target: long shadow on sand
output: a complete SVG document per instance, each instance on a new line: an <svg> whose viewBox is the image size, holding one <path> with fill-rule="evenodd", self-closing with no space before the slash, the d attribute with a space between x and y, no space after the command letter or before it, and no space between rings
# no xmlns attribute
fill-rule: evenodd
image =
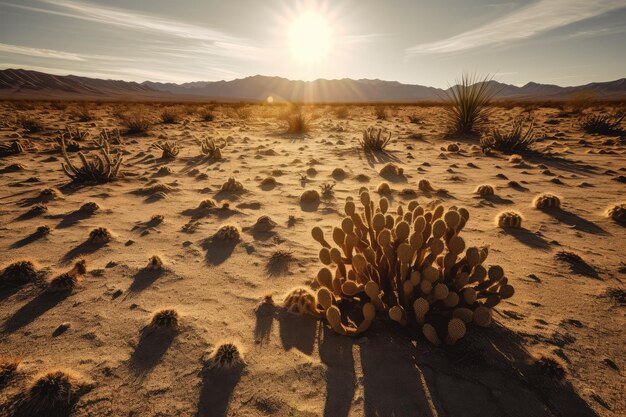
<svg viewBox="0 0 626 417"><path fill-rule="evenodd" d="M11 244L10 247L12 249L17 249L32 243L38 240L42 239L46 236L43 232L36 231L31 234Z"/></svg>
<svg viewBox="0 0 626 417"><path fill-rule="evenodd" d="M83 210L76 210L62 216L61 221L57 224L56 228L58 229L67 228L72 226L94 215Z"/></svg>
<svg viewBox="0 0 626 417"><path fill-rule="evenodd" d="M85 241L69 251L62 257L62 262L67 263L71 261L77 257L90 254L95 252L103 247L107 245L107 243L94 243L89 241Z"/></svg>
<svg viewBox="0 0 626 417"><path fill-rule="evenodd" d="M308 316L297 316L282 309L278 314L278 318L280 329L279 331L282 345L285 350L289 350L295 348L309 356L313 353L317 330L320 322L315 318Z"/></svg>
<svg viewBox="0 0 626 417"><path fill-rule="evenodd" d="M177 334L177 329L166 329L154 328L150 326L146 326L141 333L139 342L130 358L130 367L137 375L144 375L150 372L161 360L172 343Z"/></svg>
<svg viewBox="0 0 626 417"><path fill-rule="evenodd" d="M263 345L269 342L276 313L276 308L273 303L269 303L263 302L254 310L256 321L255 320L254 338L255 342Z"/></svg>
<svg viewBox="0 0 626 417"><path fill-rule="evenodd" d="M71 294L67 293L52 293L42 292L19 309L2 324L2 332L7 333L11 333L29 324L67 298Z"/></svg>
<svg viewBox="0 0 626 417"><path fill-rule="evenodd" d="M326 400L324 408L324 417L348 417L350 410L352 401L354 397L356 389L356 377L353 353L354 342L352 338L348 338L338 334L327 326L321 326L318 343L320 359L327 367L326 378Z"/></svg>
<svg viewBox="0 0 626 417"><path fill-rule="evenodd" d="M579 216L573 212L561 209L544 209L543 212L553 217L560 222L569 225L573 226L577 229L585 232L593 234L606 235L608 234L604 229L594 223Z"/></svg>
<svg viewBox="0 0 626 417"><path fill-rule="evenodd" d="M154 283L158 278L162 276L165 272L164 270L154 270L146 268L137 272L133 277L133 281L128 289L128 293L132 294L140 292L144 290Z"/></svg>
<svg viewBox="0 0 626 417"><path fill-rule="evenodd" d="M522 228L517 229L511 228L507 228L502 230L502 232L513 237L525 245L534 248L545 250L550 250L550 244L544 239L540 236L526 229Z"/></svg>
<svg viewBox="0 0 626 417"><path fill-rule="evenodd" d="M229 401L233 391L241 377L242 371L240 368L228 369L223 369L215 368L202 371L202 385L200 391L196 417L223 417L227 415Z"/></svg>
<svg viewBox="0 0 626 417"><path fill-rule="evenodd" d="M226 261L230 256L239 242L235 240L224 240L213 237L210 237L202 241L201 245L202 249L206 251L205 260L209 265L219 265Z"/></svg>

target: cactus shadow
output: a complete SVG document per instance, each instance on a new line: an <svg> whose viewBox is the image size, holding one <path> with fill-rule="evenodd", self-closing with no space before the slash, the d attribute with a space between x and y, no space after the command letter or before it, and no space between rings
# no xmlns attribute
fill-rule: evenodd
<svg viewBox="0 0 626 417"><path fill-rule="evenodd" d="M75 210L63 216L61 220L56 227L58 229L67 228L72 226L87 218L91 217L92 214L79 210Z"/></svg>
<svg viewBox="0 0 626 417"><path fill-rule="evenodd" d="M527 246L544 250L549 250L550 246L548 242L540 236L524 228L505 228L502 232L513 237L521 243Z"/></svg>
<svg viewBox="0 0 626 417"><path fill-rule="evenodd" d="M222 240L211 237L202 241L201 248L206 251L205 260L209 265L219 265L226 261L231 255L239 242L232 240Z"/></svg>
<svg viewBox="0 0 626 417"><path fill-rule="evenodd" d="M577 229L592 234L607 235L608 233L602 228L594 223L579 216L573 212L561 209L543 209L542 211L556 219L557 221L573 226Z"/></svg>
<svg viewBox="0 0 626 417"><path fill-rule="evenodd" d="M283 310L278 313L279 330L282 345L285 350L289 350L294 348L310 356L313 352L319 321L311 316L298 316Z"/></svg>
<svg viewBox="0 0 626 417"><path fill-rule="evenodd" d="M232 394L242 375L242 370L238 368L232 369L210 369L203 371L202 380L197 408L196 417L223 417L227 415L228 407Z"/></svg>
<svg viewBox="0 0 626 417"><path fill-rule="evenodd" d="M95 252L103 247L107 245L107 243L95 243L88 241L86 241L73 248L64 255L62 259L62 263L67 263L80 256L91 254Z"/></svg>
<svg viewBox="0 0 626 417"><path fill-rule="evenodd" d="M35 242L36 241L44 238L46 236L45 235L36 231L29 235L11 244L10 247L11 249L15 249L23 247Z"/></svg>
<svg viewBox="0 0 626 417"><path fill-rule="evenodd" d="M6 320L2 327L2 331L5 333L11 333L31 323L61 302L62 301L69 297L70 293L54 293L42 292L18 310L10 317Z"/></svg>
<svg viewBox="0 0 626 417"><path fill-rule="evenodd" d="M320 360L327 366L326 379L326 399L324 407L324 417L348 417L351 408L351 404L355 394L357 381L353 353L354 340L338 334L327 326L322 326L319 336L318 345Z"/></svg>
<svg viewBox="0 0 626 417"><path fill-rule="evenodd" d="M143 291L155 282L159 278L166 272L162 270L155 270L144 268L137 272L133 277L133 281L128 289L128 293L137 293Z"/></svg>
<svg viewBox="0 0 626 417"><path fill-rule="evenodd" d="M300 201L300 207L302 211L309 212L316 212L319 207L321 203L320 201L310 202L306 202Z"/></svg>
<svg viewBox="0 0 626 417"><path fill-rule="evenodd" d="M177 334L177 329L158 329L150 326L147 326L142 329L138 345L131 355L129 363L129 368L139 375L144 375L150 372L162 359L174 340Z"/></svg>
<svg viewBox="0 0 626 417"><path fill-rule="evenodd" d="M254 312L256 321L255 320L254 336L255 342L262 344L266 344L269 342L276 314L276 308L273 304L264 302L257 306Z"/></svg>

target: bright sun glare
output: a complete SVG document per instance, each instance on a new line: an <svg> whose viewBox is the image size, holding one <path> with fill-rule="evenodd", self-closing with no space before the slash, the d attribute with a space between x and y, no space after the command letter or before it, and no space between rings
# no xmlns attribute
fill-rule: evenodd
<svg viewBox="0 0 626 417"><path fill-rule="evenodd" d="M328 55L332 46L332 32L327 20L322 16L314 12L309 11L301 14L292 21L289 27L289 46L293 57L297 60L303 63L308 64L319 62L325 59Z"/></svg>

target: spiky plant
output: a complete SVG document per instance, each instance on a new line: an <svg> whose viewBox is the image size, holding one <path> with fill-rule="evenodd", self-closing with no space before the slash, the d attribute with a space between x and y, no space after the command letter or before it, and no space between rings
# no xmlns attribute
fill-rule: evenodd
<svg viewBox="0 0 626 417"><path fill-rule="evenodd" d="M10 264L0 273L0 285L5 284L19 286L27 284L36 281L39 275L37 267L34 262L27 260L21 260Z"/></svg>
<svg viewBox="0 0 626 417"><path fill-rule="evenodd" d="M201 149L201 154L205 157L211 159L215 159L217 160L222 159L221 149L225 147L226 143L222 142L221 144L217 144L212 138L207 137L199 141Z"/></svg>
<svg viewBox="0 0 626 417"><path fill-rule="evenodd" d="M161 122L165 124L174 124L179 122L181 117L181 112L179 108L173 107L168 107L163 109L160 115Z"/></svg>
<svg viewBox="0 0 626 417"><path fill-rule="evenodd" d="M384 151L386 147L391 140L391 132L383 136L383 129L378 129L371 127L363 131L363 138L359 142L360 146L366 151Z"/></svg>
<svg viewBox="0 0 626 417"><path fill-rule="evenodd" d="M93 155L91 159L87 159L87 156L80 151L78 155L82 163L82 167L76 167L71 161L67 153L67 146L64 138L62 135L60 139L61 151L65 162L62 166L64 172L73 182L84 183L103 183L112 181L118 178L123 158L120 152L112 153L108 141L104 140L95 142L99 149L101 155Z"/></svg>
<svg viewBox="0 0 626 417"><path fill-rule="evenodd" d="M42 375L36 378L32 383L21 400L15 415L24 416L62 416L69 415L73 406L80 395L83 387L79 379L74 375L65 371L59 370L55 370Z"/></svg>
<svg viewBox="0 0 626 417"><path fill-rule="evenodd" d="M142 134L146 133L151 129L152 125L152 121L143 111L137 111L132 113L123 115L122 120L122 124L126 129L126 134Z"/></svg>
<svg viewBox="0 0 626 417"><path fill-rule="evenodd" d="M211 122L215 119L215 115L212 109L210 108L203 108L199 113L200 119L205 122Z"/></svg>
<svg viewBox="0 0 626 417"><path fill-rule="evenodd" d="M162 142L157 142L154 146L162 151L162 159L172 159L176 158L180 151L179 144L175 141L164 141Z"/></svg>
<svg viewBox="0 0 626 417"><path fill-rule="evenodd" d="M382 106L376 106L374 109L374 111L375 115L378 120L387 120L388 117L386 107Z"/></svg>
<svg viewBox="0 0 626 417"><path fill-rule="evenodd" d="M0 388L4 386L15 374L18 366L21 361L19 358L13 357L2 357L0 360Z"/></svg>
<svg viewBox="0 0 626 417"><path fill-rule="evenodd" d="M588 133L593 133L605 135L612 135L622 133L621 123L626 117L626 112L616 112L612 114L595 114L582 117L579 122L580 125L583 130Z"/></svg>
<svg viewBox="0 0 626 417"><path fill-rule="evenodd" d="M534 123L532 120L527 129L524 129L524 123L522 119L518 118L513 123L512 131L504 132L498 128L494 128L489 134L482 136L480 142L481 146L484 151L493 150L497 150L507 154L528 152L537 140L534 134Z"/></svg>
<svg viewBox="0 0 626 417"><path fill-rule="evenodd" d="M497 90L492 86L490 77L486 76L483 78L476 75L463 74L460 80L453 86L446 91L447 99L444 108L444 114L448 127L449 133L474 134L478 133L488 120L491 110L489 106L492 99L497 94Z"/></svg>
<svg viewBox="0 0 626 417"><path fill-rule="evenodd" d="M240 349L236 343L231 342L219 345L213 353L210 359L209 366L213 368L224 369L228 369L240 366L245 365L244 357Z"/></svg>
<svg viewBox="0 0 626 417"><path fill-rule="evenodd" d="M308 117L299 111L289 116L288 120L288 128L287 132L293 134L300 134L308 132L310 129L310 122Z"/></svg>
<svg viewBox="0 0 626 417"><path fill-rule="evenodd" d="M151 322L151 326L155 328L174 328L178 327L179 320L179 316L176 310L172 309L164 309L155 313L152 318Z"/></svg>

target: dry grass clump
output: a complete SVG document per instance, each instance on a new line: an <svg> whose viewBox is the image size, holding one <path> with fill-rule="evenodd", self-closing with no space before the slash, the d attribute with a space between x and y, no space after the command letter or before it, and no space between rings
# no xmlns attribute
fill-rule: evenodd
<svg viewBox="0 0 626 417"><path fill-rule="evenodd" d="M68 177L74 182L81 183L104 183L112 181L119 177L121 164L122 164L123 158L120 152L112 153L109 142L104 139L94 141L100 151L100 155L96 154L92 154L90 159L83 153L79 151L78 155L82 163L81 167L75 166L71 161L67 153L67 148L64 136L60 138L61 151L65 161L62 165L63 170Z"/></svg>
<svg viewBox="0 0 626 417"><path fill-rule="evenodd" d="M300 111L299 111L290 115L287 120L288 124L287 132L291 134L302 134L308 132L310 129L310 122L309 118Z"/></svg>
<svg viewBox="0 0 626 417"><path fill-rule="evenodd" d="M19 286L37 281L39 274L37 266L33 261L27 260L19 260L6 266L0 275L0 286L4 285Z"/></svg>
<svg viewBox="0 0 626 417"><path fill-rule="evenodd" d="M447 101L444 110L444 114L448 127L449 133L472 134L477 134L486 123L491 112L490 104L497 91L491 84L488 76L481 78L472 75L464 74L458 82L446 91Z"/></svg>
<svg viewBox="0 0 626 417"><path fill-rule="evenodd" d="M387 120L388 116L386 107L384 106L375 106L374 110L374 114L375 114L377 120Z"/></svg>
<svg viewBox="0 0 626 417"><path fill-rule="evenodd" d="M150 323L151 327L156 328L166 328L173 329L178 327L179 321L179 315L176 310L172 309L164 309L156 312L153 316Z"/></svg>
<svg viewBox="0 0 626 417"><path fill-rule="evenodd" d="M177 141L162 141L155 144L154 143L154 147L161 150L162 154L161 158L166 159L175 159L178 155L180 151L180 148Z"/></svg>
<svg viewBox="0 0 626 417"><path fill-rule="evenodd" d="M383 130L371 127L363 131L363 136L359 143L362 148L366 151L384 151L386 147L391 141L391 132L386 132L389 134L383 135Z"/></svg>
<svg viewBox="0 0 626 417"><path fill-rule="evenodd" d="M522 220L523 220L520 214L512 211L507 211L499 214L496 219L497 225L502 228L512 228L516 229L521 228Z"/></svg>
<svg viewBox="0 0 626 417"><path fill-rule="evenodd" d="M622 122L626 116L626 112L617 112L610 114L595 114L582 117L579 121L580 126L585 132L606 135L614 135L623 133L623 129L620 127Z"/></svg>
<svg viewBox="0 0 626 417"><path fill-rule="evenodd" d="M76 288L81 276L87 272L87 265L84 259L77 262L72 269L55 277L50 280L46 289L47 293L70 293Z"/></svg>
<svg viewBox="0 0 626 417"><path fill-rule="evenodd" d="M199 112L198 114L201 120L205 122L210 122L214 121L215 117L215 115L212 108L202 108Z"/></svg>
<svg viewBox="0 0 626 417"><path fill-rule="evenodd" d="M511 132L503 132L498 128L492 129L490 133L481 137L480 144L484 151L497 150L507 154L519 153L524 152L528 152L536 140L534 133L534 123L532 120L527 129L524 129L523 120L519 118L513 122L513 126Z"/></svg>
<svg viewBox="0 0 626 417"><path fill-rule="evenodd" d="M59 417L69 415L74 405L80 396L84 391L85 386L76 375L70 372L59 370L54 370L39 376L34 380L20 399L15 415L22 417L40 417L44 416L49 417Z"/></svg>
<svg viewBox="0 0 626 417"><path fill-rule="evenodd" d="M212 354L208 364L211 368L224 369L230 369L240 367L246 365L242 351L238 345L232 341L228 343L224 343L219 345Z"/></svg>
<svg viewBox="0 0 626 417"><path fill-rule="evenodd" d="M0 388L4 387L15 374L20 363L22 359L15 357L2 357L0 360Z"/></svg>
<svg viewBox="0 0 626 417"><path fill-rule="evenodd" d="M560 208L561 202L559 197L555 195L548 193L544 193L535 197L533 201L533 206L538 209L542 210L549 209L556 209Z"/></svg>
<svg viewBox="0 0 626 417"><path fill-rule="evenodd" d="M134 111L134 112L122 115L122 124L126 129L126 134L145 134L151 129L152 125L152 120L145 112L141 111Z"/></svg>
<svg viewBox="0 0 626 417"><path fill-rule="evenodd" d="M111 233L107 228L103 227L99 227L92 230L89 235L88 242L92 244L105 244L111 241L113 237Z"/></svg>
<svg viewBox="0 0 626 417"><path fill-rule="evenodd" d="M16 120L16 124L29 133L37 133L42 131L45 127L42 122L41 122L32 116L22 114L22 115L17 116Z"/></svg>
<svg viewBox="0 0 626 417"><path fill-rule="evenodd" d="M167 124L174 124L179 123L182 114L180 109L176 107L167 107L162 110L159 116L162 123Z"/></svg>
<svg viewBox="0 0 626 417"><path fill-rule="evenodd" d="M312 237L322 245L318 258L325 266L318 272L317 281L320 286L316 296L316 314L322 314L339 334L352 335L366 331L378 314L386 315L403 326L413 323L418 325L427 339L438 346L443 341L452 345L466 334L468 323L484 326L490 325L492 314L491 309L503 299L513 296L514 291L500 266L483 267L488 254L487 248L467 247L460 234L469 218L469 212L462 208L445 210L441 205L429 211L415 200L391 212L387 198L381 198L375 206L367 191L359 195L362 207L358 212L355 203L350 200L345 205L346 218L332 231L332 240L337 247L333 247L325 238L321 228L315 227L312 231ZM362 317L357 324L348 323L345 317L350 314Z"/></svg>

